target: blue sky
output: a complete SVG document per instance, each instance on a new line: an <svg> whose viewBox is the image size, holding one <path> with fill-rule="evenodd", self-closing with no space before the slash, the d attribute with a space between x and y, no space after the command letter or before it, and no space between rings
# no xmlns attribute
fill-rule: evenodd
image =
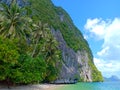
<svg viewBox="0 0 120 90"><path fill-rule="evenodd" d="M56 6L60 6L66 10L72 19L74 23L79 29L81 31L88 42L93 53L94 57L94 61L97 67L102 73L104 76L109 77L112 75L117 75L119 78L120 72L120 0L52 0L53 2Z"/></svg>

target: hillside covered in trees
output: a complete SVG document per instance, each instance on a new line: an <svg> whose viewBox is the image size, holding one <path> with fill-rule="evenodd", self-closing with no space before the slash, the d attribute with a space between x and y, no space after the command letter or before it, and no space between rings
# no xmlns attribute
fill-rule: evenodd
<svg viewBox="0 0 120 90"><path fill-rule="evenodd" d="M94 64L92 54L88 44L84 38L83 37L81 33L74 25L68 14L60 7L55 7L50 0L25 0L27 1L21 0L0 0L0 81L3 82L19 84L40 83L44 82L53 83L66 83L76 81L74 80L81 81L103 81L102 75L101 74L97 69Z"/></svg>

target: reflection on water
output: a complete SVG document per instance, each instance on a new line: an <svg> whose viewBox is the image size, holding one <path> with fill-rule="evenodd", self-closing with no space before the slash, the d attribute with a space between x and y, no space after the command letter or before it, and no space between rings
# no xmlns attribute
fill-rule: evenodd
<svg viewBox="0 0 120 90"><path fill-rule="evenodd" d="M92 83L80 83L68 85L65 85L64 87L60 87L59 89L56 90L120 90L120 82L96 82Z"/></svg>

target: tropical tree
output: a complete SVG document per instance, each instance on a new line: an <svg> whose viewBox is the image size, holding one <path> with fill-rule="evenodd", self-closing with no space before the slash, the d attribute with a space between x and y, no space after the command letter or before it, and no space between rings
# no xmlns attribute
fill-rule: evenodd
<svg viewBox="0 0 120 90"><path fill-rule="evenodd" d="M0 37L0 81L1 81L5 80L9 85L9 83L11 80L11 78L15 76L16 74L17 76L17 72L12 70L15 70L15 68L13 68L18 62L18 60L20 55L18 51L18 46L17 48L14 42L15 41L12 41L8 39L4 39Z"/></svg>
<svg viewBox="0 0 120 90"><path fill-rule="evenodd" d="M32 34L33 39L32 37L33 43L33 48L34 46L33 50L32 55L33 58L36 54L36 50L38 50L38 46L42 43L40 43L44 38L45 40L48 34L47 33L50 29L49 30L48 24L43 24L39 21L35 24L33 24L33 29L34 27Z"/></svg>
<svg viewBox="0 0 120 90"><path fill-rule="evenodd" d="M60 56L60 51L58 49L58 43L54 37L53 36L48 25L49 24L42 24L40 21L35 24L33 24L34 29L33 30L32 34L33 40L32 38L33 44L32 42L33 51L31 56L34 57L41 55L43 56L47 66L46 75L45 82L49 82L56 79L58 74L58 68L60 67L56 68L57 67L57 63L59 63L60 59L59 54Z"/></svg>
<svg viewBox="0 0 120 90"><path fill-rule="evenodd" d="M46 75L45 82L49 82L53 81L57 78L59 71L60 67L61 57L60 58L61 53L58 48L58 43L52 34L50 30L51 29L45 31L45 38L44 36L43 41L44 41L41 48L40 49L40 54L41 52L44 57L45 61L47 65Z"/></svg>
<svg viewBox="0 0 120 90"><path fill-rule="evenodd" d="M18 83L18 84L20 83L25 84L34 83L38 83L42 81L43 81L44 77L45 79L46 65L45 60L41 57L43 56L40 56L33 58L32 57L28 55L25 55L21 57L23 60L19 59L21 60L18 60L18 64L15 66L13 67L15 68L14 71L11 72L13 72L12 74L15 76L11 77L11 79L14 83ZM17 68L14 67L18 66L17 67ZM14 72L16 72L18 73L14 73Z"/></svg>
<svg viewBox="0 0 120 90"><path fill-rule="evenodd" d="M31 17L30 19L27 15L26 17L26 11L24 7L19 7L16 2L16 0L13 0L10 5L6 5L5 3L1 3L0 6L0 11L1 9L0 16L0 35L1 35L5 38L17 38L15 37L19 38L23 38L26 39L29 35L31 30L29 24L30 26L30 22L32 22Z"/></svg>

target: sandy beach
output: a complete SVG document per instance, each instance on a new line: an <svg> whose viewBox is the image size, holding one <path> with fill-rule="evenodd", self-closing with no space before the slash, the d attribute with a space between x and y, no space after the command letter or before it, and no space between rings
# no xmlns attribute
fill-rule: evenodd
<svg viewBox="0 0 120 90"><path fill-rule="evenodd" d="M36 85L28 85L16 86L13 87L12 85L9 89L7 86L0 86L0 90L56 90L61 87L64 85L62 85L48 84L38 84Z"/></svg>

